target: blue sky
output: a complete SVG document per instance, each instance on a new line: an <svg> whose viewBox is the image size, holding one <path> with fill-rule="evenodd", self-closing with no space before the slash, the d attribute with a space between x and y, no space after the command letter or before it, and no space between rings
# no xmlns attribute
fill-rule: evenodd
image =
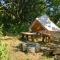
<svg viewBox="0 0 60 60"><path fill-rule="evenodd" d="M5 2L4 0L0 0L0 1L3 5Z"/></svg>

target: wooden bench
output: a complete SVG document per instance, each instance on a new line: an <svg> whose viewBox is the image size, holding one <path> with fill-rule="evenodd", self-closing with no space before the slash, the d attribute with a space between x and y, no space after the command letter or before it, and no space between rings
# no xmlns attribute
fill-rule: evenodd
<svg viewBox="0 0 60 60"><path fill-rule="evenodd" d="M29 41L29 36L32 42L33 40L34 42L34 38L37 40L36 38L39 36L40 37L42 37L42 42L50 42L51 41L50 38L50 34L39 32L33 33L35 32L31 33L33 32L21 32L23 41L25 37L27 41L28 39Z"/></svg>
<svg viewBox="0 0 60 60"><path fill-rule="evenodd" d="M34 39L34 36L36 36L36 33L26 32L21 32L22 36L22 39L26 38L26 40L29 40L29 36L33 42Z"/></svg>

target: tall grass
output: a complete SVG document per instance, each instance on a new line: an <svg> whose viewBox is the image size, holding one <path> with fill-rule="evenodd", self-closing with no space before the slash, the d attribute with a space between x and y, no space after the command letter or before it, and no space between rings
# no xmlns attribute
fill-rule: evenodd
<svg viewBox="0 0 60 60"><path fill-rule="evenodd" d="M8 53L7 46L4 42L0 41L0 60L9 60L8 57Z"/></svg>

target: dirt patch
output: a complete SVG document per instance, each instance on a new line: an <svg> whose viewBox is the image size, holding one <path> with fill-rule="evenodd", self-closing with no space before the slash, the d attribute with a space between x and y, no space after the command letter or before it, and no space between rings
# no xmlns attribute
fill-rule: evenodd
<svg viewBox="0 0 60 60"><path fill-rule="evenodd" d="M48 58L44 56L43 57L41 52L39 53L31 53L25 54L25 53L20 51L20 49L16 46L20 46L18 45L22 42L16 37L4 37L4 41L2 42L5 42L7 44L8 48L9 56L9 60L53 60L53 58Z"/></svg>

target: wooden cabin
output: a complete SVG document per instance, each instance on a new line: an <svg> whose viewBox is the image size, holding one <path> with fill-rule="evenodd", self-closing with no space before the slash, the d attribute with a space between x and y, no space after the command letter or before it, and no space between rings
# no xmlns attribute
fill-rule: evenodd
<svg viewBox="0 0 60 60"><path fill-rule="evenodd" d="M29 29L30 32L24 32L21 34L26 35L28 39L28 36L34 36L37 35L38 36L39 35L40 37L42 37L42 40L44 42L44 40L51 41L53 36L53 37L55 32L60 32L60 28L55 25L49 18L47 15L43 15L43 16L37 18L34 21L31 25ZM27 39L27 40L29 40ZM33 39L32 40L33 40Z"/></svg>
<svg viewBox="0 0 60 60"><path fill-rule="evenodd" d="M44 15L43 16L36 18L32 24L29 29L31 29L31 31L36 32L38 32L44 30L54 32L52 31L56 32L60 31L60 28L53 23L49 18L48 16Z"/></svg>
<svg viewBox="0 0 60 60"><path fill-rule="evenodd" d="M57 32L59 33L60 32L60 28L53 23L49 18L47 15L43 15L43 16L36 18L30 27L29 30L33 32L41 33L43 37L43 41L45 38L46 37L48 37L51 41L51 39L54 35L56 31Z"/></svg>

